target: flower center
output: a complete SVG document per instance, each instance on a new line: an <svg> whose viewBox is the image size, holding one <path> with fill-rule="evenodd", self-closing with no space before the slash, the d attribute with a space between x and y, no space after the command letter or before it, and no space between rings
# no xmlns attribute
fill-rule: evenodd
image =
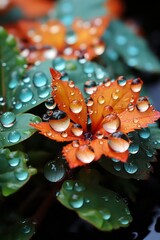
<svg viewBox="0 0 160 240"><path fill-rule="evenodd" d="M90 140L90 142L93 138L93 136L91 132L87 132L85 133L84 134L84 139L86 140Z"/></svg>

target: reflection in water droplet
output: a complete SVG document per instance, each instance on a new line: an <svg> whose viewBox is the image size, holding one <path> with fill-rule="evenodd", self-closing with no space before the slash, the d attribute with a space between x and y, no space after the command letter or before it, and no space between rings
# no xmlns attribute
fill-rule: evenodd
<svg viewBox="0 0 160 240"><path fill-rule="evenodd" d="M71 132L75 135L73 136L81 136L83 132L82 126L79 124L73 124L71 128Z"/></svg>
<svg viewBox="0 0 160 240"><path fill-rule="evenodd" d="M26 103L30 101L32 99L33 95L32 91L28 88L26 87L27 88L22 88L19 94L19 100L24 103Z"/></svg>
<svg viewBox="0 0 160 240"><path fill-rule="evenodd" d="M21 136L19 132L15 130L13 131L11 131L8 135L8 141L11 143L17 143L21 138Z"/></svg>
<svg viewBox="0 0 160 240"><path fill-rule="evenodd" d="M29 173L27 171L23 170L19 171L18 171L14 173L16 178L18 179L16 180L23 181L27 180L28 176L29 178Z"/></svg>
<svg viewBox="0 0 160 240"><path fill-rule="evenodd" d="M132 80L131 86L131 90L134 92L139 92L140 91L142 87L142 83L143 83L141 79L140 78L136 78Z"/></svg>
<svg viewBox="0 0 160 240"><path fill-rule="evenodd" d="M64 189L69 191L73 190L74 185L73 182L73 181L68 180L64 182L63 185L63 187L66 188Z"/></svg>
<svg viewBox="0 0 160 240"><path fill-rule="evenodd" d="M137 108L140 112L144 112L148 110L149 106L149 102L147 97L140 97L137 102L136 106Z"/></svg>
<svg viewBox="0 0 160 240"><path fill-rule="evenodd" d="M129 146L129 140L128 136L124 134L121 132L114 132L114 134L113 132L109 138L108 144L110 148L116 152L126 152L124 151L128 150Z"/></svg>
<svg viewBox="0 0 160 240"><path fill-rule="evenodd" d="M40 87L38 90L38 96L41 98L47 98L49 96L50 92L50 88L47 86L42 86L44 87Z"/></svg>
<svg viewBox="0 0 160 240"><path fill-rule="evenodd" d="M150 129L148 128L143 128L138 132L140 137L144 139L148 139L150 136Z"/></svg>
<svg viewBox="0 0 160 240"><path fill-rule="evenodd" d="M44 175L47 180L51 182L57 182L61 180L65 175L65 170L64 165L63 165L61 160L59 159L56 160L58 161L51 161L47 163L44 167Z"/></svg>
<svg viewBox="0 0 160 240"><path fill-rule="evenodd" d="M136 164L130 163L124 163L124 169L125 169L127 173L132 174L136 173L138 169L138 166Z"/></svg>
<svg viewBox="0 0 160 240"><path fill-rule="evenodd" d="M139 145L135 143L132 142L129 147L129 149L128 149L131 154L136 154L139 150Z"/></svg>
<svg viewBox="0 0 160 240"><path fill-rule="evenodd" d="M11 167L19 166L17 165L20 163L20 159L15 157L15 158L10 159L8 162Z"/></svg>
<svg viewBox="0 0 160 240"><path fill-rule="evenodd" d="M118 88L116 91L111 94L113 95L111 95L114 100L117 100L119 97L118 92L119 92Z"/></svg>
<svg viewBox="0 0 160 240"><path fill-rule="evenodd" d="M48 81L48 80L45 74L44 73L39 71L40 72L36 72L33 77L33 82L36 87L41 87L46 85Z"/></svg>
<svg viewBox="0 0 160 240"><path fill-rule="evenodd" d="M55 58L53 62L53 66L57 71L61 71L65 69L66 63L64 59L60 57L56 57L58 58Z"/></svg>
<svg viewBox="0 0 160 240"><path fill-rule="evenodd" d="M96 68L95 71L96 77L97 79L101 79L104 78L105 73L104 72L101 68Z"/></svg>
<svg viewBox="0 0 160 240"><path fill-rule="evenodd" d="M89 163L93 161L95 157L95 154L93 150L90 146L86 145L82 145L78 147L76 153L76 155L77 159L84 163Z"/></svg>
<svg viewBox="0 0 160 240"><path fill-rule="evenodd" d="M81 208L83 206L84 200L83 196L77 194L73 194L69 200L69 202L70 206L76 209Z"/></svg>
<svg viewBox="0 0 160 240"><path fill-rule="evenodd" d="M117 79L118 85L121 86L125 86L127 82L126 78L123 76L119 76Z"/></svg>
<svg viewBox="0 0 160 240"><path fill-rule="evenodd" d="M126 36L122 35L117 35L115 39L115 41L118 45L122 45L121 46L126 44L127 43L127 39Z"/></svg>
<svg viewBox="0 0 160 240"><path fill-rule="evenodd" d="M8 128L13 126L16 120L16 117L14 113L10 112L6 112L2 114L0 118L0 121L3 127Z"/></svg>
<svg viewBox="0 0 160 240"><path fill-rule="evenodd" d="M98 131L98 133L97 131L95 135L97 139L102 139L104 135L102 132Z"/></svg>
<svg viewBox="0 0 160 240"><path fill-rule="evenodd" d="M50 118L49 123L50 125L53 129L54 130L58 132L62 132L66 130L68 129L66 128L68 128L70 124L70 120L65 112L64 112L60 110L55 110Z"/></svg>
<svg viewBox="0 0 160 240"><path fill-rule="evenodd" d="M45 101L45 104L46 108L50 110L55 108L56 106L56 104L53 98L52 97L48 99Z"/></svg>
<svg viewBox="0 0 160 240"><path fill-rule="evenodd" d="M87 94L91 94L95 92L97 88L97 86L96 82L92 80L87 80L89 81L86 81L84 85L84 89Z"/></svg>
<svg viewBox="0 0 160 240"><path fill-rule="evenodd" d="M75 140L73 141L72 142L72 146L76 148L79 147L79 141Z"/></svg>
<svg viewBox="0 0 160 240"><path fill-rule="evenodd" d="M120 126L120 120L118 116L116 115L118 114L108 114L107 117L106 115L102 124L103 127L107 132L112 133L116 131L117 131L117 130Z"/></svg>
<svg viewBox="0 0 160 240"><path fill-rule="evenodd" d="M22 103L18 101L15 105L15 107L14 105L15 109L19 110L20 109L22 108L23 104Z"/></svg>
<svg viewBox="0 0 160 240"><path fill-rule="evenodd" d="M82 110L82 103L78 100L74 100L70 103L70 107L69 105L71 111L74 113L80 113Z"/></svg>
<svg viewBox="0 0 160 240"><path fill-rule="evenodd" d="M101 105L105 103L105 99L104 96L99 96L97 100L100 105L101 103Z"/></svg>
<svg viewBox="0 0 160 240"><path fill-rule="evenodd" d="M85 187L83 183L79 182L75 182L74 189L75 191L80 192L85 191L86 188Z"/></svg>
<svg viewBox="0 0 160 240"><path fill-rule="evenodd" d="M117 171L120 171L121 170L121 166L119 165L114 165L114 169Z"/></svg>
<svg viewBox="0 0 160 240"><path fill-rule="evenodd" d="M13 88L17 87L19 79L18 73L15 71L14 70L11 74L11 80L9 81L9 85L7 86L11 89L15 89Z"/></svg>

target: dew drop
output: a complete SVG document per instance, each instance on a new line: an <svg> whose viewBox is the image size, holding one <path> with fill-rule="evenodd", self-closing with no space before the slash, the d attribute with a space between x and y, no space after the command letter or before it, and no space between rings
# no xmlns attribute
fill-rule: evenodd
<svg viewBox="0 0 160 240"><path fill-rule="evenodd" d="M76 34L73 30L69 30L66 34L66 36L65 40L67 44L72 45L72 44L76 43L77 39L77 35Z"/></svg>
<svg viewBox="0 0 160 240"><path fill-rule="evenodd" d="M103 81L103 84L107 87L109 87L111 84L111 80L109 78L105 78Z"/></svg>
<svg viewBox="0 0 160 240"><path fill-rule="evenodd" d="M22 108L23 104L22 103L18 101L15 105L15 107L14 105L15 109L19 110L20 109Z"/></svg>
<svg viewBox="0 0 160 240"><path fill-rule="evenodd" d="M121 217L120 219L119 217L119 222L123 225L128 225L129 221L126 217Z"/></svg>
<svg viewBox="0 0 160 240"><path fill-rule="evenodd" d="M138 132L140 137L144 139L148 139L150 136L150 132L149 128L143 128Z"/></svg>
<svg viewBox="0 0 160 240"><path fill-rule="evenodd" d="M94 102L92 98L87 98L86 100L86 104L88 107L92 106Z"/></svg>
<svg viewBox="0 0 160 240"><path fill-rule="evenodd" d="M120 120L118 116L116 116L118 115L113 113L106 115L103 121L102 125L105 130L106 131L110 133L116 132L117 130L120 126Z"/></svg>
<svg viewBox="0 0 160 240"><path fill-rule="evenodd" d="M118 92L119 92L118 88L116 91L111 94L113 95L111 95L114 100L117 100L119 97Z"/></svg>
<svg viewBox="0 0 160 240"><path fill-rule="evenodd" d="M52 97L48 99L45 101L45 104L46 108L50 110L55 108L56 106L56 104L53 98Z"/></svg>
<svg viewBox="0 0 160 240"><path fill-rule="evenodd" d="M123 76L119 76L117 79L118 85L121 86L125 86L127 82L126 78Z"/></svg>
<svg viewBox="0 0 160 240"><path fill-rule="evenodd" d="M40 72L36 72L33 77L33 82L35 86L39 88L40 87L45 86L47 84L48 80L45 74L44 73L39 71Z"/></svg>
<svg viewBox="0 0 160 240"><path fill-rule="evenodd" d="M136 173L138 169L138 166L136 164L130 163L124 163L124 169L125 169L127 173L132 174Z"/></svg>
<svg viewBox="0 0 160 240"><path fill-rule="evenodd" d="M20 159L15 157L16 158L11 158L8 162L11 167L15 167L19 165L20 161Z"/></svg>
<svg viewBox="0 0 160 240"><path fill-rule="evenodd" d="M75 182L74 189L74 190L78 192L82 192L85 191L86 188L85 187L83 183L79 182Z"/></svg>
<svg viewBox="0 0 160 240"><path fill-rule="evenodd" d="M71 128L71 133L72 131L73 135L78 137L82 135L83 131L82 126L79 124L73 124Z"/></svg>
<svg viewBox="0 0 160 240"><path fill-rule="evenodd" d="M114 134L113 132L109 138L109 142L108 140L109 147L114 151L117 152L121 152L121 153L126 151L127 149L128 151L129 145L129 140L128 136L121 132L114 132Z"/></svg>
<svg viewBox="0 0 160 240"><path fill-rule="evenodd" d="M63 72L61 73L62 75L60 79L64 81L69 81L69 76L67 72Z"/></svg>
<svg viewBox="0 0 160 240"><path fill-rule="evenodd" d="M119 45L121 46L126 44L127 43L127 39L126 36L122 35L117 35L115 39L115 42Z"/></svg>
<svg viewBox="0 0 160 240"><path fill-rule="evenodd" d="M91 80L87 80L84 85L84 90L86 93L91 95L93 93L97 90L97 85L95 81Z"/></svg>
<svg viewBox="0 0 160 240"><path fill-rule="evenodd" d="M128 149L131 154L136 154L139 150L139 145L135 143L131 143L129 147L129 149Z"/></svg>
<svg viewBox="0 0 160 240"><path fill-rule="evenodd" d="M104 220L109 220L111 218L111 214L110 213L107 209L102 209L104 210L99 210L99 212L102 216Z"/></svg>
<svg viewBox="0 0 160 240"><path fill-rule="evenodd" d="M43 54L45 59L54 59L57 55L57 49L56 48L52 48L52 49L45 50Z"/></svg>
<svg viewBox="0 0 160 240"><path fill-rule="evenodd" d="M22 88L19 94L19 99L22 103L26 103L30 101L33 97L33 92L28 88Z"/></svg>
<svg viewBox="0 0 160 240"><path fill-rule="evenodd" d="M103 114L102 112L103 117L104 117L113 112L113 108L109 105L106 105L103 110Z"/></svg>
<svg viewBox="0 0 160 240"><path fill-rule="evenodd" d="M74 100L70 103L70 107L69 105L71 111L74 113L76 113L76 114L81 112L82 110L82 103L78 100Z"/></svg>
<svg viewBox="0 0 160 240"><path fill-rule="evenodd" d="M81 208L83 206L84 200L83 196L77 194L73 194L69 200L69 202L70 206L76 209Z"/></svg>
<svg viewBox="0 0 160 240"><path fill-rule="evenodd" d="M63 164L60 158L58 159L56 160L58 161L51 161L46 164L45 163L44 170L44 175L47 180L51 182L57 182L61 180L65 175L65 169Z"/></svg>
<svg viewBox="0 0 160 240"><path fill-rule="evenodd" d="M86 62L85 64L84 62L83 69L86 74L92 74L94 71L94 66L92 62Z"/></svg>
<svg viewBox="0 0 160 240"><path fill-rule="evenodd" d="M21 230L23 233L27 234L31 232L31 230L30 226L26 225L24 225Z"/></svg>
<svg viewBox="0 0 160 240"><path fill-rule="evenodd" d="M137 101L136 108L137 106L137 108L140 112L144 112L147 111L150 105L149 104L148 98L146 97L140 97Z"/></svg>
<svg viewBox="0 0 160 240"><path fill-rule="evenodd" d="M3 127L7 128L11 127L15 124L16 120L16 117L14 113L10 112L6 112L2 114L0 118L0 121Z"/></svg>
<svg viewBox="0 0 160 240"><path fill-rule="evenodd" d="M104 96L99 96L97 100L100 105L104 104L105 103L105 99Z"/></svg>
<svg viewBox="0 0 160 240"><path fill-rule="evenodd" d="M68 180L63 183L63 187L64 189L69 191L73 190L74 185L73 181Z"/></svg>
<svg viewBox="0 0 160 240"><path fill-rule="evenodd" d="M8 141L11 143L17 143L21 138L21 136L19 132L15 130L13 131L11 131L8 135Z"/></svg>
<svg viewBox="0 0 160 240"><path fill-rule="evenodd" d="M97 139L102 139L104 135L102 132L98 131L97 131L95 135Z"/></svg>
<svg viewBox="0 0 160 240"><path fill-rule="evenodd" d="M53 63L53 67L58 71L63 71L65 69L66 63L64 59L60 57L56 57L58 58L54 59Z"/></svg>
<svg viewBox="0 0 160 240"><path fill-rule="evenodd" d="M82 145L77 148L76 155L77 159L84 163L89 163L93 161L95 157L95 155L94 151L90 146L86 145Z"/></svg>
<svg viewBox="0 0 160 240"><path fill-rule="evenodd" d="M22 171L17 171L14 173L16 178L18 179L16 180L23 181L27 180L28 176L29 178L29 173L27 171L21 170Z"/></svg>
<svg viewBox="0 0 160 240"><path fill-rule="evenodd" d="M79 141L75 140L73 141L72 142L72 146L75 148L79 147Z"/></svg>
<svg viewBox="0 0 160 240"><path fill-rule="evenodd" d="M47 98L49 96L50 92L50 88L47 86L43 86L39 88L38 89L38 96L43 99L43 98Z"/></svg>
<svg viewBox="0 0 160 240"><path fill-rule="evenodd" d="M95 74L97 79L103 79L105 74L103 70L100 68L96 68L95 70Z"/></svg>
<svg viewBox="0 0 160 240"><path fill-rule="evenodd" d="M134 92L139 92L140 91L142 87L142 83L143 83L141 79L142 78L136 78L132 80L131 86L131 90Z"/></svg>
<svg viewBox="0 0 160 240"><path fill-rule="evenodd" d="M13 71L11 75L11 79L8 86L10 89L15 89L13 88L17 87L19 81L19 77L17 72L15 71Z"/></svg>
<svg viewBox="0 0 160 240"><path fill-rule="evenodd" d="M55 110L50 118L49 123L50 125L53 129L54 130L58 132L62 132L66 130L69 126L70 124L70 120L65 112L64 112L60 110Z"/></svg>
<svg viewBox="0 0 160 240"><path fill-rule="evenodd" d="M66 133L65 131L61 133L61 135L64 139L65 138L68 136L67 131Z"/></svg>
<svg viewBox="0 0 160 240"><path fill-rule="evenodd" d="M117 171L120 171L121 170L121 166L119 165L114 165L114 169Z"/></svg>

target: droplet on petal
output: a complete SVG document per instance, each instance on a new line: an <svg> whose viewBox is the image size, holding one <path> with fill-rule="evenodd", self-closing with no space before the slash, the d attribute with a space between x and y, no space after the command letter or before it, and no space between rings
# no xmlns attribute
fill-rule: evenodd
<svg viewBox="0 0 160 240"><path fill-rule="evenodd" d="M131 86L131 90L134 92L139 92L141 90L143 82L140 78L136 78L132 80Z"/></svg>
<svg viewBox="0 0 160 240"><path fill-rule="evenodd" d="M72 146L77 148L78 146L79 148L79 141L75 140L73 141L72 142Z"/></svg>
<svg viewBox="0 0 160 240"><path fill-rule="evenodd" d="M84 163L89 163L93 161L95 157L95 155L94 151L90 146L86 145L82 145L80 146L79 146L76 152L76 155L77 159Z"/></svg>
<svg viewBox="0 0 160 240"><path fill-rule="evenodd" d="M84 85L84 89L86 93L91 95L91 94L95 92L97 88L97 86L96 82L92 80L87 80L89 81L86 81Z"/></svg>
<svg viewBox="0 0 160 240"><path fill-rule="evenodd" d="M98 133L97 131L95 135L97 139L102 139L104 135L101 131L98 131Z"/></svg>
<svg viewBox="0 0 160 240"><path fill-rule="evenodd" d="M108 78L107 78L103 80L103 84L107 87L109 87L111 84L111 80Z"/></svg>
<svg viewBox="0 0 160 240"><path fill-rule="evenodd" d="M140 112L144 112L148 110L146 109L148 109L150 105L149 104L148 98L146 97L140 97L137 102L136 106L137 108Z"/></svg>
<svg viewBox="0 0 160 240"><path fill-rule="evenodd" d="M134 110L135 109L135 105L134 105L131 103L129 103L127 109L128 107L128 111L130 111L130 112Z"/></svg>
<svg viewBox="0 0 160 240"><path fill-rule="evenodd" d="M121 132L116 132L112 133L110 137L109 136L109 140L108 143L110 148L116 152L120 152L122 153L126 151L127 149L128 151L129 145L129 141L130 143L128 136Z"/></svg>
<svg viewBox="0 0 160 240"><path fill-rule="evenodd" d="M58 132L62 132L66 130L69 126L70 122L70 120L65 112L64 112L60 110L55 110L50 118L49 123L50 125L53 129L54 130Z"/></svg>
<svg viewBox="0 0 160 240"><path fill-rule="evenodd" d="M71 132L75 135L73 136L76 136L78 137L82 135L83 131L82 126L79 124L73 124L71 128Z"/></svg>
<svg viewBox="0 0 160 240"><path fill-rule="evenodd" d="M118 116L116 116L118 115L113 113L109 114L106 116L105 117L103 123L103 127L107 132L112 133L117 131L117 130L120 126L120 120Z"/></svg>
<svg viewBox="0 0 160 240"><path fill-rule="evenodd" d="M82 103L78 100L73 100L70 104L70 110L74 113L80 113L82 110Z"/></svg>
<svg viewBox="0 0 160 240"><path fill-rule="evenodd" d="M102 112L103 117L104 117L112 112L113 112L113 108L109 105L106 105L103 110L103 114Z"/></svg>
<svg viewBox="0 0 160 240"><path fill-rule="evenodd" d="M97 102L98 100L98 103L102 105L103 104L105 103L105 99L104 96L99 96Z"/></svg>
<svg viewBox="0 0 160 240"><path fill-rule="evenodd" d="M125 86L127 82L126 78L123 76L119 76L117 79L117 81L120 87L121 86Z"/></svg>

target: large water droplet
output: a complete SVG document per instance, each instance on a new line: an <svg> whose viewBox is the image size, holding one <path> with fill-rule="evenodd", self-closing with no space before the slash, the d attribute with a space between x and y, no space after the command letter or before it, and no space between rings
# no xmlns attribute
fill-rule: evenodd
<svg viewBox="0 0 160 240"><path fill-rule="evenodd" d="M136 106L137 108L140 112L144 112L147 111L150 105L149 104L148 98L146 97L140 97L137 102Z"/></svg>
<svg viewBox="0 0 160 240"><path fill-rule="evenodd" d="M77 148L76 155L77 159L84 163L89 163L93 161L95 157L95 155L94 151L90 146L86 145L82 145Z"/></svg>
<svg viewBox="0 0 160 240"><path fill-rule="evenodd" d="M95 81L91 80L87 80L84 85L84 89L86 93L91 95L93 93L97 90L97 85Z"/></svg>
<svg viewBox="0 0 160 240"><path fill-rule="evenodd" d="M13 158L11 158L8 162L11 167L15 167L18 166L19 162L20 164L20 160L17 156L17 158L15 157Z"/></svg>
<svg viewBox="0 0 160 240"><path fill-rule="evenodd" d="M118 114L108 114L107 117L106 115L102 124L103 127L107 132L112 133L117 131L117 130L120 126L120 120L118 116L116 115Z"/></svg>
<svg viewBox="0 0 160 240"><path fill-rule="evenodd" d="M70 206L76 209L81 208L83 206L84 200L83 196L77 194L73 194L69 200L69 202Z"/></svg>
<svg viewBox="0 0 160 240"><path fill-rule="evenodd" d="M45 104L46 108L50 110L55 108L56 106L56 104L53 98L52 97L48 99L45 101Z"/></svg>
<svg viewBox="0 0 160 240"><path fill-rule="evenodd" d="M132 163L124 163L124 169L125 169L127 173L132 174L136 173L138 169L138 166L136 164Z"/></svg>
<svg viewBox="0 0 160 240"><path fill-rule="evenodd" d="M40 72L36 72L33 77L33 82L36 87L41 87L46 85L48 81L48 80L45 74L44 73L39 71Z"/></svg>
<svg viewBox="0 0 160 240"><path fill-rule="evenodd" d="M50 88L47 86L43 86L39 88L38 89L38 96L43 99L43 98L47 98L49 96L50 92Z"/></svg>
<svg viewBox="0 0 160 240"><path fill-rule="evenodd" d="M27 171L23 170L19 171L16 171L15 173L15 177L18 179L16 180L23 181L27 180L28 176L29 178L29 173Z"/></svg>
<svg viewBox="0 0 160 240"><path fill-rule="evenodd" d="M127 149L128 151L129 145L129 140L128 136L121 132L115 132L114 133L113 132L109 138L109 139L108 143L110 148L116 152L121 152L121 153L126 151Z"/></svg>
<svg viewBox="0 0 160 240"><path fill-rule="evenodd" d="M71 132L72 132L74 136L78 136L78 137L82 135L83 131L82 126L79 124L73 124L71 128Z"/></svg>
<svg viewBox="0 0 160 240"><path fill-rule="evenodd" d="M21 136L19 132L15 130L13 131L11 131L8 135L8 141L11 143L17 143L21 138Z"/></svg>
<svg viewBox="0 0 160 240"><path fill-rule="evenodd" d="M44 175L48 181L53 182L57 182L61 180L65 175L65 169L63 164L60 158L58 159L56 160L58 161L51 161L46 164L44 168Z"/></svg>
<svg viewBox="0 0 160 240"><path fill-rule="evenodd" d="M131 90L134 92L139 92L141 90L143 81L139 78L136 78L132 80L131 86Z"/></svg>
<svg viewBox="0 0 160 240"><path fill-rule="evenodd" d="M144 128L142 129L138 132L140 137L144 139L148 139L150 136L150 129L148 128Z"/></svg>
<svg viewBox="0 0 160 240"><path fill-rule="evenodd" d="M80 113L82 110L82 103L78 100L73 100L70 104L70 110L74 113Z"/></svg>
<svg viewBox="0 0 160 240"><path fill-rule="evenodd" d="M10 112L6 112L2 114L0 120L1 123L3 127L8 128L13 126L16 120L16 117L14 113Z"/></svg>
<svg viewBox="0 0 160 240"><path fill-rule="evenodd" d="M24 103L25 103L29 102L32 98L33 96L33 92L30 90L32 89L30 89L26 87L27 88L22 88L19 94L19 100Z"/></svg>
<svg viewBox="0 0 160 240"><path fill-rule="evenodd" d="M55 110L50 118L49 123L52 128L56 131L58 132L62 132L66 130L69 126L70 122L70 120L65 112L64 112L60 110Z"/></svg>
<svg viewBox="0 0 160 240"><path fill-rule="evenodd" d="M65 69L66 63L64 59L60 57L56 57L58 58L54 59L53 63L53 67L58 71L63 71Z"/></svg>

